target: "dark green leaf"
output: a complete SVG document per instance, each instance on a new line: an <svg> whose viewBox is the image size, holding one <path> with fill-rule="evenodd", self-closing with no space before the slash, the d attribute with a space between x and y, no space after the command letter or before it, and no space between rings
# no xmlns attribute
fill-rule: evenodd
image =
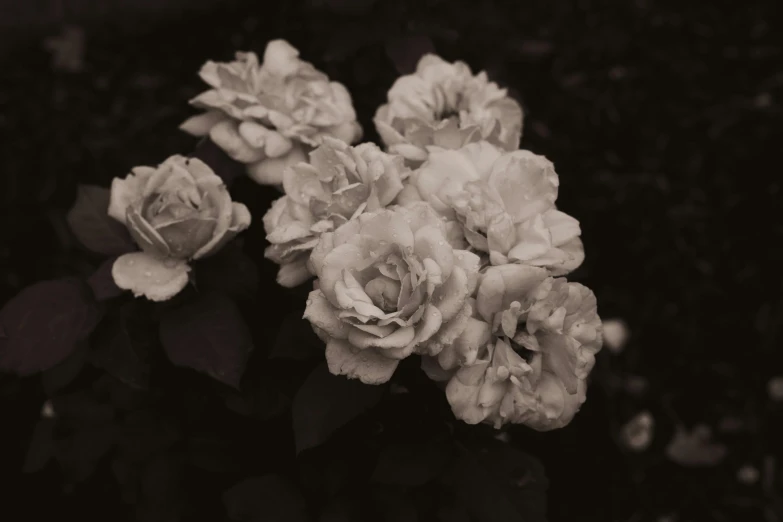
<svg viewBox="0 0 783 522"><path fill-rule="evenodd" d="M24 289L7 303L0 311L0 327L4 333L0 338L0 369L23 375L29 375L53 367L68 357L75 349L78 342L86 338L98 322L101 314L90 292L81 281L70 279L39 282Z"/></svg>
<svg viewBox="0 0 783 522"><path fill-rule="evenodd" d="M239 387L240 380L253 347L250 332L235 304L226 296L209 292L200 296L179 308L170 310L164 315L160 325L160 335L163 346L170 360L176 365L190 368L209 375L217 380L235 388Z"/></svg>
<svg viewBox="0 0 783 522"><path fill-rule="evenodd" d="M69 226L77 238L85 247L94 252L107 255L119 255L136 250L136 246L125 226L109 216L108 211L110 196L110 191L106 188L90 185L79 185L76 201L66 217Z"/></svg>
<svg viewBox="0 0 783 522"><path fill-rule="evenodd" d="M319 445L326 441L335 431L374 406L379 402L386 389L385 385L374 386L340 376L331 375L326 364L322 363L311 372L294 398L292 407L293 425L297 453Z"/></svg>
<svg viewBox="0 0 783 522"><path fill-rule="evenodd" d="M89 350L89 343L82 341L77 344L76 350L64 360L55 366L46 370L42 374L42 381L44 389L48 395L52 395L72 382L77 376L83 368L87 358Z"/></svg>
<svg viewBox="0 0 783 522"><path fill-rule="evenodd" d="M116 255L105 260L87 280L87 282L91 289L97 301L104 301L122 295L125 291L117 286L114 281L112 274L113 265L117 258Z"/></svg>
<svg viewBox="0 0 783 522"><path fill-rule="evenodd" d="M149 385L150 371L147 352L150 342L145 325L133 316L133 303L121 309L118 315L107 318L101 330L97 332L93 350L90 354L90 361L96 366L103 369L115 378L133 388L143 390L147 389Z"/></svg>

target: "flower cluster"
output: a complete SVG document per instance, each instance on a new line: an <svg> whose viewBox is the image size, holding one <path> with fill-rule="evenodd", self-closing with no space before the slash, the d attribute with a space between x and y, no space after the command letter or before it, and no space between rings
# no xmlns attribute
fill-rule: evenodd
<svg viewBox="0 0 783 522"><path fill-rule="evenodd" d="M347 90L298 57L298 51L282 40L268 44L262 64L253 53L238 53L236 62L204 64L200 75L213 88L191 101L207 111L182 125L189 133L208 137L236 161L247 164L249 175L258 182L280 185L284 193L263 216L267 258L279 266L277 283L289 288L313 280L304 315L324 344L329 372L374 385L390 381L401 359L419 356L424 373L441 385L456 417L468 423L520 423L542 431L568 424L585 400L587 380L602 344L602 326L592 291L562 277L581 265L584 258L579 222L556 207L559 179L551 160L519 147L523 118L520 106L483 73L474 76L463 62L448 63L433 54L422 57L414 74L397 79L374 120L386 150L373 143L352 144L361 134ZM189 261L209 255L251 223L247 207L233 202L221 179L202 161L174 155L157 168L139 167L112 185L108 215L125 224L141 251L119 256L111 271L116 285L153 300L166 300L188 283Z"/></svg>
<svg viewBox="0 0 783 522"><path fill-rule="evenodd" d="M263 220L269 246L265 256L279 265L278 282L291 287L314 278L304 314L326 346L325 354L330 372L374 385L389 381L401 359L419 355L424 373L442 385L456 417L468 423L522 423L540 431L566 426L585 399L587 379L603 340L593 292L561 277L579 266L584 258L578 221L556 208L559 180L552 163L544 157L518 148L522 126L522 108L483 73L475 76L462 61L451 64L433 55L423 56L414 74L398 79L388 93L388 103L379 108L374 120L387 152L368 142L355 147L336 139L324 137L306 160L285 168L282 180L285 195L275 201Z"/></svg>

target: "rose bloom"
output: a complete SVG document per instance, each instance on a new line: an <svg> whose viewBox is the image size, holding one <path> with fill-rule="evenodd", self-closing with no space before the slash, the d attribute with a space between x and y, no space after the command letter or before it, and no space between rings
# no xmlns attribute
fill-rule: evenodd
<svg viewBox="0 0 783 522"><path fill-rule="evenodd" d="M108 214L125 225L142 251L123 255L115 261L112 271L114 282L121 288L155 301L168 300L187 285L189 267L186 261L204 257L214 253L237 234L249 226L252 218L244 204L233 202L222 180L202 160L175 155L170 157L157 168L138 166L125 179L115 178L112 182Z"/></svg>
<svg viewBox="0 0 783 522"><path fill-rule="evenodd" d="M480 278L476 301L476 312L458 340L442 350L437 357L424 357L423 368L435 380L448 380L446 394L455 416L471 424L486 422L498 427L506 423L521 423L542 432L567 425L585 400L586 380L595 362L594 356L601 348L601 322L596 310L596 299L590 290L579 284L549 277L544 269L522 265L491 266Z"/></svg>
<svg viewBox="0 0 783 522"><path fill-rule="evenodd" d="M466 251L454 250L446 239L443 223L426 203L405 208L397 206L370 214L363 214L332 232L323 233L311 256L311 264L318 278L308 299L304 317L311 322L316 332L326 343L326 359L331 373L359 379L366 384L379 384L389 380L400 361L414 352L435 355L463 329L468 297L475 289L478 271L478 256Z"/></svg>
<svg viewBox="0 0 783 522"><path fill-rule="evenodd" d="M310 153L310 163L300 163L286 170L283 179L284 196L275 201L264 217L264 225L270 245L264 255L281 266L277 278L281 286L292 287L306 281L312 274L308 267L310 253L322 233L331 231L365 212L373 212L389 205L403 188L402 182L410 173L400 156L388 154L372 143L364 143L355 147L326 136L322 145Z"/></svg>
<svg viewBox="0 0 783 522"><path fill-rule="evenodd" d="M473 250L488 255L489 263L496 265L515 263L545 267L554 275L563 275L577 268L584 259L584 250L580 237L581 231L577 220L556 209L555 204L558 193L559 180L552 163L544 157L525 150L505 152L486 141L467 145L457 150L431 149L429 160L412 174L398 198L400 205L422 200L429 202L437 212L450 222L458 223L464 238ZM458 240L454 246L462 246Z"/></svg>
<svg viewBox="0 0 783 522"><path fill-rule="evenodd" d="M261 65L253 52L237 52L235 61L226 63L207 62L200 71L200 77L212 88L191 100L191 104L207 111L184 122L181 128L194 136L208 136L234 160L247 164L249 176L261 184L280 184L286 167L305 160L307 152L321 143L326 135L351 143L361 138L362 130L357 121L350 94L342 84L332 81L311 64L300 59L298 51L283 39L268 42Z"/></svg>
<svg viewBox="0 0 783 522"><path fill-rule="evenodd" d="M390 151L403 155L412 167L418 166L428 158L428 146L455 148L477 140L488 140L505 150L514 150L518 148L522 130L523 114L520 105L495 83L488 81L486 73L482 72L474 76L466 63L459 61L450 64L434 54L426 54L419 60L416 73L398 78L388 93L388 101L377 110L374 119L375 126L383 141Z"/></svg>

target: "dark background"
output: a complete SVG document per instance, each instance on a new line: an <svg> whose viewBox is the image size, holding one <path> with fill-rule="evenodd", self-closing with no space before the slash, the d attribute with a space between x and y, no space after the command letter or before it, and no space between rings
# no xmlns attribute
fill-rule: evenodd
<svg viewBox="0 0 783 522"><path fill-rule="evenodd" d="M173 153L188 153L196 142L176 128L192 112L186 101L204 88L196 74L204 60L230 61L235 50L263 51L267 40L283 37L299 48L303 57L349 88L367 140L378 139L370 119L397 75L410 70L421 52L430 45L447 60L464 59L475 71L484 70L522 103L526 115L522 146L552 159L561 178L559 207L580 220L587 259L571 277L596 291L602 318L623 318L632 336L623 353L602 352L586 405L569 427L546 435L513 429L512 441L544 461L549 479L551 521L656 520L781 520L781 406L768 397L767 381L783 372L781 352L783 232L780 161L783 60L775 2L576 1L294 0L283 2L156 2L1 2L0 96L0 303L35 281L91 270L64 221L79 182L105 186L137 165L155 165ZM17 477L44 396L37 381L26 378L5 389L2 399L3 470L15 477L14 487L0 491L0 497L44 504L60 517L76 516L89 521L96 499L87 493L64 496L56 475ZM669 461L664 451L677 426L690 427L706 423L728 453L717 465L692 470ZM643 453L624 448L619 427L645 408L656 420L653 444ZM43 43L61 34L63 23L83 29L83 53L63 42ZM274 267L264 261L260 283L275 297ZM736 474L745 465L761 472L760 480L743 484ZM279 316L268 317L272 336ZM629 392L628 381L644 385Z"/></svg>

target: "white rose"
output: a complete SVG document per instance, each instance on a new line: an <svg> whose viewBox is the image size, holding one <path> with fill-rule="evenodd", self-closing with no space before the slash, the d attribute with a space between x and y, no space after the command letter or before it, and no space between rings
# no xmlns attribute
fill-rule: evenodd
<svg viewBox="0 0 783 522"><path fill-rule="evenodd" d="M248 172L255 181L265 184L281 184L284 169L305 159L307 153L327 136L351 143L359 139L362 133L355 114L350 95L342 84L330 81L326 75L299 58L299 52L285 40L275 40L268 43L261 65L255 53L236 53L236 60L228 63L206 62L199 75L212 87L192 100L191 104L207 111L184 122L180 128L196 136L208 136L235 160L248 165Z"/></svg>

